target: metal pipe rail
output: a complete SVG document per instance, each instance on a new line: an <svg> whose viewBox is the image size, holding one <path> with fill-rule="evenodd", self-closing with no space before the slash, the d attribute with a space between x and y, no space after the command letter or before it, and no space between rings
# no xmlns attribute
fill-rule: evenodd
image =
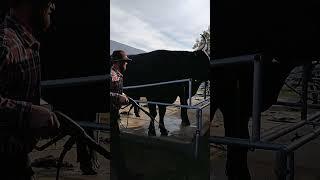
<svg viewBox="0 0 320 180"><path fill-rule="evenodd" d="M123 87L124 90L129 89L133 89L147 87L155 86L159 86L169 84L179 83L188 82L189 87L188 91L189 95L189 104L191 107L192 103L191 99L192 91L192 79L190 78L188 79L176 80L164 82L154 83L138 85L133 86L129 86Z"/></svg>
<svg viewBox="0 0 320 180"><path fill-rule="evenodd" d="M64 87L79 86L79 85L95 83L104 82L106 82L107 79L110 79L110 75L98 75L94 76L91 76L74 78L58 79L53 80L49 80L41 81L41 88L49 88Z"/></svg>
<svg viewBox="0 0 320 180"><path fill-rule="evenodd" d="M272 141L278 139L280 137L304 126L310 122L316 122L320 120L320 112L316 112L316 113L312 115L306 120L301 121L294 125L286 128L284 129L278 130L275 132L273 131L266 133L262 139L265 141Z"/></svg>
<svg viewBox="0 0 320 180"><path fill-rule="evenodd" d="M204 87L205 85L204 90L204 99L208 98L207 97L207 92L208 84L210 84L210 81L209 80L205 82Z"/></svg>
<svg viewBox="0 0 320 180"><path fill-rule="evenodd" d="M319 112L310 117L309 122L301 122L296 125L297 126L287 128L280 132L274 136L268 136L265 138L263 138L263 141L259 141L255 142L248 139L234 138L230 137L210 136L209 141L210 143L219 144L232 145L236 145L244 147L261 149L266 150L271 150L280 151L278 150L289 152L293 151L320 135L320 127L319 127L308 134L303 136L297 140L287 145L268 142L273 140L277 138L274 137L279 137L303 126L304 125L308 124L312 125L312 122L316 122L320 121L320 112ZM273 137L275 138L273 139L269 137Z"/></svg>
<svg viewBox="0 0 320 180"><path fill-rule="evenodd" d="M317 128L308 134L303 136L298 139L294 141L290 144L286 146L285 150L288 152L290 152L294 151L305 144L316 138L320 135L320 127Z"/></svg>
<svg viewBox="0 0 320 180"><path fill-rule="evenodd" d="M206 107L210 105L210 101L209 103L210 98L209 98L207 99L206 99L196 105L191 106L187 105L181 105L173 104L158 102L150 101L134 100L135 101L141 103L146 103L158 105L171 106L177 107L190 109L201 110ZM203 104L204 102L205 104L199 107L199 105Z"/></svg>
<svg viewBox="0 0 320 180"><path fill-rule="evenodd" d="M213 68L220 67L228 65L229 66L236 66L242 64L253 63L255 59L261 55L259 54L252 54L250 55L245 55L233 57L224 58L213 60L210 63L210 68Z"/></svg>
<svg viewBox="0 0 320 180"><path fill-rule="evenodd" d="M308 63L303 66L303 75L302 90L301 101L302 99L301 114L301 119L307 119L307 108L308 92L308 82L311 74L310 74L312 69L311 67L311 63Z"/></svg>
<svg viewBox="0 0 320 180"><path fill-rule="evenodd" d="M320 126L318 128L296 140L291 143L286 145L282 144L267 142L260 142L262 141L253 142L248 139L248 140L238 138L224 137L212 136L208 139L209 143L229 145L233 145L250 148L267 150L276 151L276 164L275 171L277 176L277 180L294 180L294 151L316 138L320 135Z"/></svg>
<svg viewBox="0 0 320 180"><path fill-rule="evenodd" d="M201 109L200 107L196 106L182 105L174 104L166 103L158 102L150 101L134 100L135 101L141 103L145 103L158 105L171 106L183 108L192 109Z"/></svg>
<svg viewBox="0 0 320 180"><path fill-rule="evenodd" d="M252 112L252 140L255 141L260 141L261 121L261 103L262 95L261 91L262 85L261 71L262 67L261 58L259 55L255 55L254 57L254 61L253 84L253 100L252 105L253 103Z"/></svg>
<svg viewBox="0 0 320 180"><path fill-rule="evenodd" d="M308 90L308 93L319 93L319 91L315 90ZM300 87L295 88L296 91L302 91L302 88Z"/></svg>
<svg viewBox="0 0 320 180"><path fill-rule="evenodd" d="M83 121L76 121L76 123L77 123L82 127L88 129L86 128L96 130L106 131L110 132L111 130L110 125L109 125L102 123L98 123Z"/></svg>
<svg viewBox="0 0 320 180"><path fill-rule="evenodd" d="M210 99L210 97L209 97L205 99L204 99L197 103L192 106L198 106L209 101Z"/></svg>
<svg viewBox="0 0 320 180"><path fill-rule="evenodd" d="M177 83L188 82L191 80L189 79L182 79L180 80L176 80L164 82L154 83L140 85L130 86L123 87L123 89L133 89L147 87L154 86L158 86L163 85Z"/></svg>
<svg viewBox="0 0 320 180"><path fill-rule="evenodd" d="M165 103L149 101L133 100L140 103L146 103L160 105L171 106L190 109L194 109L198 112L196 112L197 122L197 127L195 135L196 141L195 139L195 144L194 155L195 159L197 159L199 154L199 146L200 136L202 128L202 122L203 124L202 117L202 109L210 105L210 103L209 98L202 101L203 102L197 103L200 105L204 103L204 102L208 102L203 105L199 107L200 106L198 106L178 105L174 104Z"/></svg>
<svg viewBox="0 0 320 180"><path fill-rule="evenodd" d="M272 143L268 142L259 142L261 141L253 142L252 141L238 138L226 137L214 136L210 136L209 139L209 143L217 144L232 145L236 145L238 146L252 148L257 149L272 150L276 151L283 150L285 149L285 145L281 144Z"/></svg>
<svg viewBox="0 0 320 180"><path fill-rule="evenodd" d="M302 105L302 103L289 102L283 101L277 101L276 105L281 105L293 107L301 107ZM319 109L320 109L320 104L308 104L307 106L310 108Z"/></svg>
<svg viewBox="0 0 320 180"><path fill-rule="evenodd" d="M196 138L195 143L195 152L194 156L196 160L198 158L199 148L200 135L202 128L202 109L206 107L211 103L207 101L209 100L209 98L204 100L200 102L196 106L192 106L191 96L192 92L192 79L183 79L181 80L177 80L165 82L156 83L140 85L133 86L129 86L122 88L124 89L128 89L141 88L146 87L163 85L168 84L176 83L189 82L189 105L179 105L166 103L149 101L134 100L135 102L152 104L168 106L172 106L177 107L191 109L196 109L197 111L196 115L197 117L197 127L195 135ZM199 105L206 103L204 102L208 102L200 107L197 106Z"/></svg>
<svg viewBox="0 0 320 180"><path fill-rule="evenodd" d="M307 71L310 71L309 65L305 65L303 69L304 71L304 76L303 81L304 86L302 95L303 95L302 111L301 116L303 121L298 123L293 126L286 128L275 133L272 132L265 135L263 139L267 141L271 141L276 139L293 131L303 126L308 125L313 125L319 127L312 132L287 145L268 142L263 142L260 140L261 118L261 100L261 57L257 54L252 55L243 56L221 59L214 61L210 63L211 68L243 64L247 64L253 62L254 69L253 78L253 89L252 130L251 139L244 139L227 137L223 137L211 136L209 139L209 143L232 145L241 146L251 148L255 148L267 150L277 151L277 160L278 166L276 170L278 180L294 179L294 151L300 147L314 139L320 135L320 128L317 123L320 119L319 120L320 113L315 114L307 119L307 107L308 107L306 99L307 94L307 90L308 75Z"/></svg>
<svg viewBox="0 0 320 180"><path fill-rule="evenodd" d="M103 83L101 82L107 83L107 80L110 79L110 75L108 74L104 74L106 75L99 75L83 77L71 78L60 79L50 80L40 81L41 88L50 88L67 87L71 87L83 85L88 84L99 83ZM110 132L110 126L107 126L103 124L88 122L78 122L80 121L76 122L82 127L91 129L98 130L97 133L98 135L100 132L100 130ZM99 134L97 137L97 142L99 142Z"/></svg>
<svg viewBox="0 0 320 180"><path fill-rule="evenodd" d="M262 63L261 54L250 54L252 55L247 55L234 57L219 59L210 62L210 66L214 72L214 68L225 66L235 66L241 64L252 64L253 62L253 100L252 105L253 103L252 110L252 132L251 137L253 141L260 141L261 119L261 69Z"/></svg>

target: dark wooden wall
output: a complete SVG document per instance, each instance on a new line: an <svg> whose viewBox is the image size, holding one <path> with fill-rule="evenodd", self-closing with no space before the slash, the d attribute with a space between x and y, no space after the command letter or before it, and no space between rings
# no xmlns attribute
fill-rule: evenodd
<svg viewBox="0 0 320 180"><path fill-rule="evenodd" d="M107 62L109 47L109 2L98 0L67 0L56 0L56 12L53 17L53 30L41 36L41 51L42 73L42 79L45 80L88 76L97 75L101 75L109 73L109 65ZM81 120L92 119L95 112L106 112L109 108L109 87L107 82L97 84L87 85L71 88L65 88L43 89L42 94L44 98L58 109L63 111L77 119Z"/></svg>

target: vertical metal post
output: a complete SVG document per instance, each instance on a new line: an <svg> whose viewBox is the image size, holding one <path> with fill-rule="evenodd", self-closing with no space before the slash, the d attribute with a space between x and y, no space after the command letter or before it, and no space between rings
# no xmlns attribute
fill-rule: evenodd
<svg viewBox="0 0 320 180"><path fill-rule="evenodd" d="M307 109L308 93L308 85L309 77L311 69L311 65L310 63L303 65L303 71L302 80L303 78L302 87L302 92L301 97L302 103L301 116L301 120L306 120L307 118Z"/></svg>
<svg viewBox="0 0 320 180"><path fill-rule="evenodd" d="M208 81L205 81L204 94L204 99L206 99L206 94L207 96L206 92L207 94Z"/></svg>
<svg viewBox="0 0 320 180"><path fill-rule="evenodd" d="M288 180L294 180L294 152L290 152L288 155L288 165L289 175Z"/></svg>
<svg viewBox="0 0 320 180"><path fill-rule="evenodd" d="M254 142L259 141L260 141L260 137L261 119L261 58L260 56L256 56L254 60L253 85L253 97L252 116L252 139Z"/></svg>
<svg viewBox="0 0 320 180"><path fill-rule="evenodd" d="M192 106L192 97L191 99L192 95L192 80L190 77L189 82L189 106Z"/></svg>
<svg viewBox="0 0 320 180"><path fill-rule="evenodd" d="M194 155L195 159L198 159L199 155L199 146L200 136L202 124L201 118L202 120L202 111L201 109L197 109L196 115L197 121L196 137L195 140L195 153Z"/></svg>
<svg viewBox="0 0 320 180"><path fill-rule="evenodd" d="M199 130L201 133L202 127L202 109L199 109L199 123L198 121L199 125Z"/></svg>
<svg viewBox="0 0 320 180"><path fill-rule="evenodd" d="M99 145L100 141L100 130L97 130L96 133L96 141ZM100 116L101 118L100 114L101 113L96 113L96 122L100 124Z"/></svg>

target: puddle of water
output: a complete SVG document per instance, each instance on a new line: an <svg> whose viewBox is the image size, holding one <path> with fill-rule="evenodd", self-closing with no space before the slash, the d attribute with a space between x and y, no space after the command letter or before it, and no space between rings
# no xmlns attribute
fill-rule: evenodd
<svg viewBox="0 0 320 180"><path fill-rule="evenodd" d="M191 125L187 127L182 127L181 124L180 108L172 107L167 107L164 123L166 128L169 132L168 137L155 138L157 139L147 137L150 118L142 112L140 112L140 118L134 116L133 109L129 115L121 114L121 122L120 127L121 131L140 136L145 136L141 138L135 136L132 138L140 138L136 141L124 141L123 146L128 167L133 173L143 174L145 179L162 180L172 179L179 180L183 180L188 179L192 180L205 179L209 179L209 172L207 171L209 166L209 150L207 153L206 149L208 145L200 142L200 151L201 151L199 160L195 160L193 156L193 147L191 143L196 129L196 114L194 110L188 110L188 114ZM204 111L203 115L204 115L203 127L208 129L207 121L209 121L209 111ZM155 125L157 136L161 134L157 124L155 121ZM193 98L193 104L195 104L204 98L198 98L198 101ZM130 107L126 107L123 111L127 112ZM179 100L178 98L175 104L179 104ZM155 119L159 122L158 115ZM179 143L182 141L187 143ZM144 107L147 111L149 109Z"/></svg>
<svg viewBox="0 0 320 180"><path fill-rule="evenodd" d="M196 130L196 121L194 113L190 109L188 113L191 125L186 127L182 126L181 127L180 110L176 108L166 108L168 109L166 115L164 119L164 123L167 130L169 131L168 136L183 137L193 138L192 137ZM127 114L121 114L121 117L120 130L144 136L148 135L148 129L150 122L150 118L147 116L142 112L141 112L139 117L135 117L135 115L133 114L125 115ZM155 125L157 136L161 135L159 127L159 124L155 121ZM205 120L202 127L206 127L206 121ZM157 116L156 119L159 122L159 120ZM126 111L127 109L123 110Z"/></svg>

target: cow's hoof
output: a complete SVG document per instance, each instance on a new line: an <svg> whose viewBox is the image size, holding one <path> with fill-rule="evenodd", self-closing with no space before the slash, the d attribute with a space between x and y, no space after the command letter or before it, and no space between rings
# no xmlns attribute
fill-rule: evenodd
<svg viewBox="0 0 320 180"><path fill-rule="evenodd" d="M140 115L139 114L135 114L136 117L140 117Z"/></svg>
<svg viewBox="0 0 320 180"><path fill-rule="evenodd" d="M168 136L168 133L169 131L165 129L164 130L160 129L161 135L162 136Z"/></svg>
<svg viewBox="0 0 320 180"><path fill-rule="evenodd" d="M124 111L120 112L120 114L126 115L130 115L133 114L129 112L131 111Z"/></svg>
<svg viewBox="0 0 320 180"><path fill-rule="evenodd" d="M190 122L188 121L182 121L181 124L181 126L190 126Z"/></svg>
<svg viewBox="0 0 320 180"><path fill-rule="evenodd" d="M155 129L149 129L148 134L148 136L156 136L156 134Z"/></svg>

